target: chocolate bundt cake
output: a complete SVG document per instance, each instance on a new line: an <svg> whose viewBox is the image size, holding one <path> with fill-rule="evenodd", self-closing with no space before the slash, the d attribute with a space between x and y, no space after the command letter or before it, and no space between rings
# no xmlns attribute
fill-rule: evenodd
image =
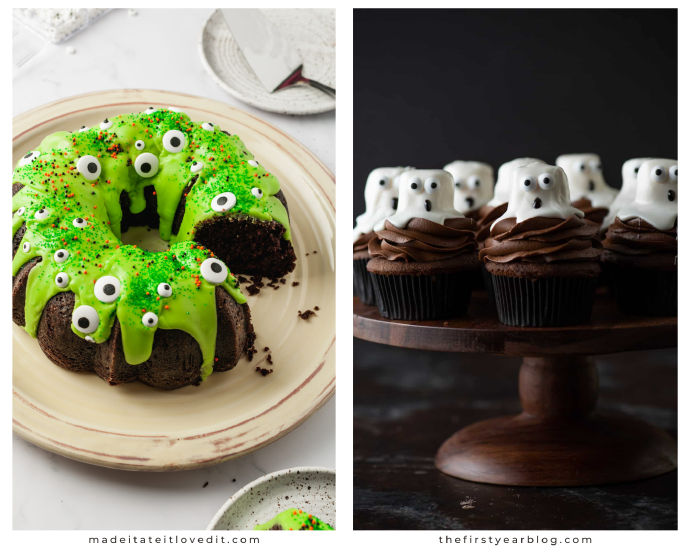
<svg viewBox="0 0 688 550"><path fill-rule="evenodd" d="M75 371L93 371L112 385L138 380L157 388L174 389L201 382L214 371L230 371L255 340L250 311L233 273L282 278L296 267L286 200L275 177L255 160L238 137L208 122L192 122L183 111L150 108L143 113L120 115L91 128L52 134L20 160L13 174L13 321L37 339L46 357L61 367ZM121 235L133 226L155 227L170 245L165 252L152 252L121 243Z"/></svg>

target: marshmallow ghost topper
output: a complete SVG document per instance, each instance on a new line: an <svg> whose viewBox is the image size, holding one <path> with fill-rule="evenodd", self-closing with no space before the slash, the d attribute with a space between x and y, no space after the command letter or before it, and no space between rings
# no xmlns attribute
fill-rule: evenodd
<svg viewBox="0 0 688 550"><path fill-rule="evenodd" d="M422 218L443 225L446 219L465 217L453 208L454 198L453 179L451 174L443 170L411 170L401 174L399 186L399 200L397 212L393 216L387 218L392 225L400 229L405 229L411 219ZM384 219L375 225L376 232L384 229Z"/></svg>
<svg viewBox="0 0 688 550"><path fill-rule="evenodd" d="M568 177L571 199L574 202L584 199L589 199L593 208L608 208L612 203L618 192L606 184L602 171L602 164L599 156L594 154L571 154L558 156L555 164L563 169Z"/></svg>
<svg viewBox="0 0 688 550"><path fill-rule="evenodd" d="M627 160L622 167L622 188L610 206L608 214L605 217L601 226L602 229L607 229L615 219L619 211L623 208L631 204L635 199L637 187L637 175L642 164L646 160L651 160L648 158L638 158Z"/></svg>
<svg viewBox="0 0 688 550"><path fill-rule="evenodd" d="M622 221L626 221L635 217L641 218L659 230L667 231L674 227L678 211L678 161L669 159L650 159L643 162L638 172L637 179L637 189L635 200L629 205L619 210L617 217Z"/></svg>
<svg viewBox="0 0 688 550"><path fill-rule="evenodd" d="M492 167L487 164L478 162L457 160L445 166L444 169L452 174L454 181L454 208L464 214L482 207L492 198L494 186L494 176Z"/></svg>
<svg viewBox="0 0 688 550"><path fill-rule="evenodd" d="M513 172L516 168L537 162L543 163L545 161L535 158L529 158L518 158L502 164L498 170L498 176L494 191L494 196L487 204L492 207L497 207L508 202L510 193Z"/></svg>
<svg viewBox="0 0 688 550"><path fill-rule="evenodd" d="M515 217L517 223L536 217L567 219L573 215L583 218L585 213L571 205L567 176L562 168L548 165L540 161L514 170L507 211L491 225L491 229L501 220Z"/></svg>
<svg viewBox="0 0 688 550"><path fill-rule="evenodd" d="M366 211L355 219L357 223L354 229L354 241L364 234L371 232L376 223L394 214L396 210L398 200L399 176L412 167L384 167L375 169L369 174L366 184L365 193Z"/></svg>

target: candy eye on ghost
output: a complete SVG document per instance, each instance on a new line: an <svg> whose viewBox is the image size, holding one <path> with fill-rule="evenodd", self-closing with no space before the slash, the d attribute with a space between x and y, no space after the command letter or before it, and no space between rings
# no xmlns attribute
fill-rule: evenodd
<svg viewBox="0 0 688 550"><path fill-rule="evenodd" d="M79 228L83 228L87 227L88 223L85 219L81 218L77 218L72 221L74 227Z"/></svg>
<svg viewBox="0 0 688 550"><path fill-rule="evenodd" d="M236 203L236 198L234 194L230 192L225 192L214 197L211 203L211 207L214 211L219 212L224 212L234 207Z"/></svg>
<svg viewBox="0 0 688 550"><path fill-rule="evenodd" d="M29 164L39 157L42 154L38 151L31 151L24 156L20 160L18 164L20 167Z"/></svg>
<svg viewBox="0 0 688 550"><path fill-rule="evenodd" d="M427 178L424 185L425 191L429 194L433 194L440 190L441 185L440 181L436 178Z"/></svg>
<svg viewBox="0 0 688 550"><path fill-rule="evenodd" d="M523 176L520 181L519 184L522 190L526 192L531 192L535 190L537 186L535 177L529 176Z"/></svg>
<svg viewBox="0 0 688 550"><path fill-rule="evenodd" d="M652 181L659 183L665 183L668 177L668 173L666 168L662 166L656 166L651 169L650 174Z"/></svg>
<svg viewBox="0 0 688 550"><path fill-rule="evenodd" d="M254 187L253 189L252 187L251 193L258 199L262 199L263 197L263 192L260 188Z"/></svg>
<svg viewBox="0 0 688 550"><path fill-rule="evenodd" d="M550 173L545 173L540 175L538 179L538 183L541 188L545 190L549 190L553 188L555 183L555 179Z"/></svg>
<svg viewBox="0 0 688 550"><path fill-rule="evenodd" d="M145 147L145 143L141 140L137 140L135 143L135 148L138 150L143 150Z"/></svg>
<svg viewBox="0 0 688 550"><path fill-rule="evenodd" d="M177 130L170 130L164 134L163 139L163 146L165 150L171 153L179 153L184 149L186 141L185 135L181 131Z"/></svg>
<svg viewBox="0 0 688 550"><path fill-rule="evenodd" d="M143 153L138 156L135 162L135 169L138 175L144 178L149 178L154 176L158 171L159 165L159 161L157 157L150 153Z"/></svg>
<svg viewBox="0 0 688 550"><path fill-rule="evenodd" d="M675 165L669 169L669 177L672 181L677 182L678 180L678 167L679 166Z"/></svg>
<svg viewBox="0 0 688 550"><path fill-rule="evenodd" d="M417 177L414 177L409 181L408 186L410 192L414 194L420 194L423 190L423 183L421 179Z"/></svg>
<svg viewBox="0 0 688 550"><path fill-rule="evenodd" d="M87 181L94 181L101 175L101 165L97 158L91 155L86 155L78 159L77 164L77 169Z"/></svg>
<svg viewBox="0 0 688 550"><path fill-rule="evenodd" d="M50 211L49 210L45 208L41 208L34 214L34 218L37 220L42 220L46 219L50 215Z"/></svg>
<svg viewBox="0 0 688 550"><path fill-rule="evenodd" d="M480 179L476 176L470 176L467 182L469 188L472 189L476 189L480 187L481 183Z"/></svg>

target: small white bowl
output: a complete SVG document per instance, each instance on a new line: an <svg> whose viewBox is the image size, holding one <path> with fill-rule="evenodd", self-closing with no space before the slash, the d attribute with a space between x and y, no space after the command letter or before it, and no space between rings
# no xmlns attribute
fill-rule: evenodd
<svg viewBox="0 0 688 550"><path fill-rule="evenodd" d="M216 514L206 530L253 530L255 526L267 522L278 514L291 508L301 509L323 520L334 528L336 519L336 470L317 467L298 467L275 472L262 477L242 488L229 499Z"/></svg>

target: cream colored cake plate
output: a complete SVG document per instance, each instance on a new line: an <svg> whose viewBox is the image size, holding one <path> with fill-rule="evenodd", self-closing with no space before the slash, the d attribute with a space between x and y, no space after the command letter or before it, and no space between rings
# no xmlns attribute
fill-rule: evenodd
<svg viewBox="0 0 688 550"><path fill-rule="evenodd" d="M233 371L211 375L202 385L168 392L149 388L138 381L113 388L93 373L79 374L61 369L46 358L38 345L23 329L13 324L13 424L15 433L38 446L73 459L111 468L158 471L200 468L229 460L257 450L288 433L326 403L335 390L335 187L333 174L304 146L259 118L216 101L170 92L147 90L117 90L89 94L57 101L16 117L13 124L13 163L50 133L92 125L111 115L145 110L148 106L179 107L193 119L211 121L242 138L249 150L278 177L289 203L294 248L297 256L296 269L277 290L265 286L259 295L248 298L256 333L258 352L251 363L244 357ZM257 365L267 367L265 347L271 348L274 373L264 377L254 370ZM306 321L298 317L296 312L320 306L316 316Z"/></svg>

